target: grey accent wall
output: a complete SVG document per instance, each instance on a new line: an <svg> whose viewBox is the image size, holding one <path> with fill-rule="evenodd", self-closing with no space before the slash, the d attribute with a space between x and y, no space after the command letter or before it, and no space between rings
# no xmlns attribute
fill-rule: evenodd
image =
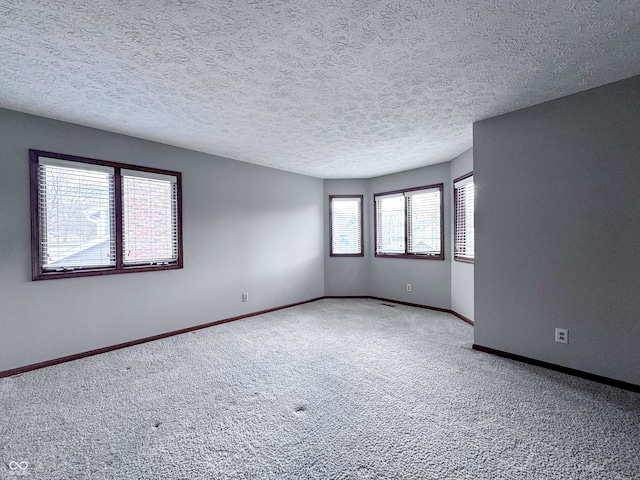
<svg viewBox="0 0 640 480"><path fill-rule="evenodd" d="M453 192L452 179L473 170L473 154L471 149L450 162L380 177L358 180L324 180L325 208L325 295L348 296L374 296L453 310L469 318L474 319L473 265L453 261ZM373 194L433 184L444 183L445 233L445 260L417 260L374 257L374 215ZM329 195L337 194L364 194L364 206L365 256L361 258L351 258L329 257ZM412 284L412 292L406 292L406 283Z"/></svg>
<svg viewBox="0 0 640 480"><path fill-rule="evenodd" d="M367 180L324 180L324 195L325 233L324 237L325 255L324 267L325 271L325 294L329 296L371 296L370 271L370 264L369 259L373 248L371 240L372 230L372 205L367 190ZM329 195L363 195L363 205L364 257L330 257Z"/></svg>
<svg viewBox="0 0 640 480"><path fill-rule="evenodd" d="M452 188L450 178L449 164L445 163L390 175L363 180L324 180L325 206L325 290L327 295L348 296L374 296L424 305L450 309L451 303L451 270L450 232L447 226L451 221L451 202ZM378 193L433 184L444 183L445 212L445 260L418 260L374 257L373 231L374 217L373 194ZM329 257L329 218L328 197L333 194L364 194L365 257L360 258L351 258ZM406 292L406 283L412 284L412 292Z"/></svg>
<svg viewBox="0 0 640 480"><path fill-rule="evenodd" d="M640 247L640 203L638 199L640 174L640 77L633 78L476 123L474 127L474 167L477 189L476 226L477 256L475 265L476 285L475 343L508 352L640 385ZM569 328L569 345L554 343L554 327Z"/></svg>
<svg viewBox="0 0 640 480"><path fill-rule="evenodd" d="M456 312L474 321L474 264L470 263L461 262L453 260L454 237L453 202L452 204L452 219L450 227L451 240L449 244L452 259L451 264L451 309ZM454 180L473 171L473 151L471 148L450 162L451 180L452 189Z"/></svg>
<svg viewBox="0 0 640 480"><path fill-rule="evenodd" d="M324 245L323 184L321 180L56 121L0 109L0 336L0 371L48 360L247 313L324 296ZM28 152L31 148L174 170L183 172L184 269L179 270L31 282L30 277L30 229ZM249 292L249 302L241 303L241 292Z"/></svg>
<svg viewBox="0 0 640 480"><path fill-rule="evenodd" d="M424 260L376 257L371 257L371 279L372 295L380 297L447 309L451 309L451 270L450 229L446 226L451 224L452 198L452 189L449 162L370 179L369 186L371 208L373 209L373 194L440 183L444 183L444 234L445 260ZM412 286L412 292L406 292L406 286L409 282ZM369 220L373 223L373 217Z"/></svg>

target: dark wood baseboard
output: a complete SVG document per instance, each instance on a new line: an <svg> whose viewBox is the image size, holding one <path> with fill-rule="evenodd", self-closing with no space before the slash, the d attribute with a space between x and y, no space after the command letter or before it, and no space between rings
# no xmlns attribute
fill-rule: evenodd
<svg viewBox="0 0 640 480"><path fill-rule="evenodd" d="M312 302L320 300L325 297L318 297L313 299L246 314L199 325L169 332L101 348L33 364L4 371L0 371L0 378L16 375L38 369L76 360L132 346L157 340L194 331L259 315Z"/></svg>
<svg viewBox="0 0 640 480"><path fill-rule="evenodd" d="M564 373L575 376L627 390L640 393L640 385L638 385L590 373L579 370L550 363L503 351L480 345L474 343L472 347L475 350L495 355L533 365Z"/></svg>
<svg viewBox="0 0 640 480"><path fill-rule="evenodd" d="M373 299L382 301L395 303L409 306L426 309L447 313L451 314L472 326L474 326L474 322L470 319L450 309L419 304L389 299L378 297L368 297Z"/></svg>
<svg viewBox="0 0 640 480"><path fill-rule="evenodd" d="M474 326L474 321L464 316L453 310L450 310L449 313L450 313L472 326Z"/></svg>
<svg viewBox="0 0 640 480"><path fill-rule="evenodd" d="M328 298L355 298L370 299L449 313L473 326L473 321L459 314L453 310L372 296L324 296L304 301L246 314L169 332L123 343L63 357L0 372L0 378L16 375L38 369L63 363L124 348L198 330L255 316ZM634 384L573 369L486 347L474 343L472 349L496 355L587 379L631 391L640 392L640 385Z"/></svg>
<svg viewBox="0 0 640 480"><path fill-rule="evenodd" d="M351 298L362 299L370 299L399 304L420 308L432 310L452 314L458 318L472 326L474 326L474 321L452 310L439 307L435 307L426 305L408 302L372 296L325 296L325 298L347 299Z"/></svg>

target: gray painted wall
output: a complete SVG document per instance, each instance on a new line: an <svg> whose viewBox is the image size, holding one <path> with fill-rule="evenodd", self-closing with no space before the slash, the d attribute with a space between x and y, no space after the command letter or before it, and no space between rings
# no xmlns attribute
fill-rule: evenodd
<svg viewBox="0 0 640 480"><path fill-rule="evenodd" d="M456 312L474 321L474 264L457 261L453 260L454 236L454 224L453 219L450 226L451 238L449 249L452 254L451 269L451 309ZM455 179L473 171L473 151L471 148L450 162L451 180L451 185ZM452 211L452 220L453 218L453 209Z"/></svg>
<svg viewBox="0 0 640 480"><path fill-rule="evenodd" d="M640 179L640 76L476 123L474 127L474 169L477 188L476 225L477 256L475 265L476 285L475 342L481 345L640 385L640 267L640 202L638 198ZM569 328L569 345L554 343L554 327Z"/></svg>
<svg viewBox="0 0 640 480"><path fill-rule="evenodd" d="M306 300L324 295L323 237L324 227L322 180L289 173L97 130L4 110L0 110L0 326L0 371L260 310ZM185 268L180 270L32 282L30 278L30 230L28 148L39 149L181 171L183 175L184 252ZM249 302L241 303L241 292L249 292Z"/></svg>
<svg viewBox="0 0 640 480"><path fill-rule="evenodd" d="M373 245L372 240L372 200L367 192L367 180L359 180L324 180L324 210L326 226L324 238L325 252L324 262L325 274L325 294L329 296L371 296L370 269L370 258L372 254ZM329 195L363 195L364 257L330 257L329 200Z"/></svg>
<svg viewBox="0 0 640 480"><path fill-rule="evenodd" d="M452 189L449 162L435 165L370 179L369 184L371 203L374 194L391 191L440 183L444 183L444 190L445 260L418 260L375 257L371 259L371 273L372 295L380 297L447 309L451 308L451 270L450 229L446 227L452 222ZM406 283L412 284L412 292L406 292Z"/></svg>
<svg viewBox="0 0 640 480"><path fill-rule="evenodd" d="M325 291L327 295L350 296L373 296L443 308L451 309L451 230L448 226L452 220L452 183L449 163L436 165L390 175L363 180L324 180L325 206ZM373 239L373 194L378 193L433 184L444 183L445 209L445 260L413 260L375 257L373 253L374 244ZM332 194L364 194L365 256L362 258L329 258L329 220L328 197ZM412 292L406 292L406 283L412 284Z"/></svg>

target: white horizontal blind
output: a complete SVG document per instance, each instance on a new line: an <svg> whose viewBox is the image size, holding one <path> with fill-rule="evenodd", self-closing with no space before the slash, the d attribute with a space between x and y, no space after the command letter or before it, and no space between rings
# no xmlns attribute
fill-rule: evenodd
<svg viewBox="0 0 640 480"><path fill-rule="evenodd" d="M457 258L470 259L474 259L475 255L474 208L475 210L475 192L473 176L469 176L462 180L454 183L455 213L455 233L454 256Z"/></svg>
<svg viewBox="0 0 640 480"><path fill-rule="evenodd" d="M361 242L362 234L361 230L362 222L362 202L361 198L355 197L349 198L331 198L331 230L332 236L331 255L358 255L362 253L362 246Z"/></svg>
<svg viewBox="0 0 640 480"><path fill-rule="evenodd" d="M405 254L405 197L401 194L397 195L388 195L375 197L376 209L376 254Z"/></svg>
<svg viewBox="0 0 640 480"><path fill-rule="evenodd" d="M407 192L408 223L407 228L407 234L408 244L407 253L421 255L440 255L442 250L441 247L441 191L435 187L430 189Z"/></svg>
<svg viewBox="0 0 640 480"><path fill-rule="evenodd" d="M171 176L146 174L142 172L134 174L123 170L122 175L123 236L123 261L124 265L155 263L168 263L176 261L178 257L177 192L177 179Z"/></svg>
<svg viewBox="0 0 640 480"><path fill-rule="evenodd" d="M40 157L38 169L38 182L42 263L42 269L51 271L110 266L115 265L115 213L113 192L114 178L113 168Z"/></svg>

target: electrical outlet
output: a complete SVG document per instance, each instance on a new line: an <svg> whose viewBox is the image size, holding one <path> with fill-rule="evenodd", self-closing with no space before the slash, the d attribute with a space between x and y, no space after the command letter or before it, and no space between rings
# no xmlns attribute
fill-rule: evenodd
<svg viewBox="0 0 640 480"><path fill-rule="evenodd" d="M248 302L248 293L242 293L242 302Z"/></svg>
<svg viewBox="0 0 640 480"><path fill-rule="evenodd" d="M412 287L411 284L406 284L406 289L409 293L410 292L412 291Z"/></svg>
<svg viewBox="0 0 640 480"><path fill-rule="evenodd" d="M555 331L555 342L559 343L568 344L568 329L556 328Z"/></svg>

